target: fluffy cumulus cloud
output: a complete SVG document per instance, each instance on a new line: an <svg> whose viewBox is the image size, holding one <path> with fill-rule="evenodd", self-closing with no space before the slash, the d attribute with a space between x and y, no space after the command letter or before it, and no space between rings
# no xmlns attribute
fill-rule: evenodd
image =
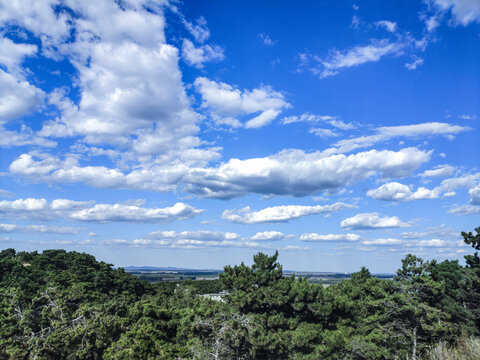
<svg viewBox="0 0 480 360"><path fill-rule="evenodd" d="M309 233L305 233L300 236L300 241L314 242L337 241L349 241L351 242L360 240L361 237L357 234L350 233L342 234L327 234Z"/></svg>
<svg viewBox="0 0 480 360"><path fill-rule="evenodd" d="M380 175L387 178L403 177L409 175L419 166L430 159L430 152L424 151L414 148L406 148L398 151L374 150L358 153L347 156L343 154L327 155L321 152L306 153L300 150L283 151L279 153L268 157L243 160L232 159L216 168L206 168L193 171L182 180L187 184L186 190L204 197L221 198L230 198L252 193L257 193L267 195L283 195L304 196L314 194L323 190L332 190L352 185L359 181L375 175Z"/></svg>
<svg viewBox="0 0 480 360"><path fill-rule="evenodd" d="M8 73L1 69L0 70L0 125L4 125L9 120L18 118L36 109L42 102L45 96L45 93L25 80L18 79L13 75Z"/></svg>
<svg viewBox="0 0 480 360"><path fill-rule="evenodd" d="M378 200L391 201L409 201L416 200L435 199L439 197L441 193L439 189L435 189L431 190L423 187L419 187L416 191L412 191L410 187L406 185L396 182L391 182L383 185L376 189L371 190L367 191L367 195Z"/></svg>
<svg viewBox="0 0 480 360"><path fill-rule="evenodd" d="M383 216L378 213L361 213L349 218L343 220L340 224L342 228L364 230L376 229L389 228L393 228L406 227L411 226L411 223L406 222L402 222L398 217L394 216L391 217L387 216Z"/></svg>
<svg viewBox="0 0 480 360"><path fill-rule="evenodd" d="M70 2L64 3L55 0L39 2L33 1L21 2L14 1L1 5L0 25L14 25L31 34L41 45L15 43L4 37L0 37L1 47L10 51L3 51L0 60L6 68L0 72L0 121L20 116L36 109L48 97L49 118L36 134L26 128L16 134L8 133L1 142L2 146L25 145L55 146L51 139L66 137L82 141L87 148L95 145L117 147L116 154L124 168L128 166L147 172L152 164L175 166L183 162L181 158L186 153L191 162L200 161L195 165L200 165L211 150L202 148L202 143L197 136L200 116L193 110L182 81L178 63L178 49L166 43L164 34L165 22L163 11L164 1L127 1L120 3L108 0L101 0L91 4L83 2ZM54 60L68 60L76 70L75 84L52 90L48 95L22 79L22 59L35 53ZM189 27L194 37L202 42L209 34L201 20ZM205 61L219 58L217 48L205 47L202 55ZM69 97L74 86L79 97ZM84 152L78 152L78 157L84 156Z"/></svg>
<svg viewBox="0 0 480 360"><path fill-rule="evenodd" d="M225 210L222 215L222 218L236 223L250 224L263 223L286 222L292 219L314 214L321 214L339 211L345 209L356 208L356 206L339 202L329 205L306 206L298 205L287 205L270 207L257 211L252 211L250 207L246 207L238 210Z"/></svg>
<svg viewBox="0 0 480 360"><path fill-rule="evenodd" d="M11 201L0 201L0 216L13 217L17 219L36 219L51 220L62 219L105 223L111 221L145 223L150 222L154 223L188 219L199 215L203 210L197 209L189 205L182 203L177 203L170 207L160 208L148 208L134 205L116 204L97 204L92 206L93 201L76 201L65 199L56 199L50 202L45 199L28 198Z"/></svg>
<svg viewBox="0 0 480 360"><path fill-rule="evenodd" d="M203 77L200 77L195 80L195 87L202 97L202 108L208 109L211 116L217 124L225 124L234 127L243 126L239 118L248 117L244 125L247 128L258 128L267 125L279 116L283 109L288 109L290 105L285 99L283 94L268 86L258 88L251 90L241 90L225 83L213 81Z"/></svg>

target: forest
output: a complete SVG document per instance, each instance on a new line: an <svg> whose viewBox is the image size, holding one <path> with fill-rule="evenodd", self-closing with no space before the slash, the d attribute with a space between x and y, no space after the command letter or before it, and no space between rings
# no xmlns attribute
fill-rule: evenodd
<svg viewBox="0 0 480 360"><path fill-rule="evenodd" d="M62 250L45 250L41 252L18 252L13 249L5 249L0 254L0 359L284 359L480 359L480 258L477 252L465 256L465 267L456 260L426 261L410 253L404 258L393 280L375 278L365 266L341 283L327 287L309 283L304 279L284 275L277 254L271 256L261 253L255 254L253 265L226 266L218 281L148 283L87 254ZM475 250L480 250L480 226L474 232L462 232L463 240ZM221 290L226 293L221 302L198 295Z"/></svg>

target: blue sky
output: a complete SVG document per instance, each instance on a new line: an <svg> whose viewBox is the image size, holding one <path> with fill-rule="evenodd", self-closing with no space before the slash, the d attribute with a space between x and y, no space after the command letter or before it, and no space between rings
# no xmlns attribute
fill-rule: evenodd
<svg viewBox="0 0 480 360"><path fill-rule="evenodd" d="M476 0L370 1L294 1L120 1L100 0L95 2L44 0L0 1L0 247L31 251L55 248L88 252L117 266L139 265L220 268L225 264L250 263L253 253L280 251L280 261L286 269L354 272L364 265L376 272L393 272L407 252L429 259L461 259L471 250L462 244L460 232L480 226L480 3Z"/></svg>

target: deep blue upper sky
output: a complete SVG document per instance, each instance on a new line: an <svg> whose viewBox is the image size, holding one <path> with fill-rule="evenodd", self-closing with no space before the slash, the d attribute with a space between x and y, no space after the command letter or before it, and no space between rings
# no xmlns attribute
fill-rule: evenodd
<svg viewBox="0 0 480 360"><path fill-rule="evenodd" d="M480 1L474 0L377 1L224 1L63 1L0 1L0 246L32 251L55 247L88 252L116 265L184 266L210 268L251 260L253 253L280 251L280 261L288 269L330 271L356 271L363 265L377 272L394 271L408 252L430 259L460 259L471 250L462 244L460 231L479 227L480 211Z"/></svg>

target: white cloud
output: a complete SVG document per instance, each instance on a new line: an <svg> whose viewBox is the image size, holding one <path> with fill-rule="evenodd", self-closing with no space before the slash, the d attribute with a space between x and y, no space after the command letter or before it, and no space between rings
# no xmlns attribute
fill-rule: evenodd
<svg viewBox="0 0 480 360"><path fill-rule="evenodd" d="M276 44L277 42L276 40L272 40L269 35L264 33L261 33L257 35L257 39L258 37L262 42L264 45L268 46L272 46Z"/></svg>
<svg viewBox="0 0 480 360"><path fill-rule="evenodd" d="M408 239L418 239L432 237L450 239L455 239L460 237L460 231L455 231L454 229L445 227L445 224L439 227L435 227L427 228L427 231L413 232L402 232L400 235L401 238Z"/></svg>
<svg viewBox="0 0 480 360"><path fill-rule="evenodd" d="M90 186L102 188L130 189L156 191L169 191L175 189L176 185L189 170L189 166L204 165L219 155L216 151L203 151L186 150L175 159L170 159L165 165L161 162L136 168L127 174L118 169L101 166L81 166L76 157L68 157L63 161L54 157L48 157L38 160L29 154L22 154L10 164L9 170L13 174L23 176L35 182L60 183L69 183L82 182Z"/></svg>
<svg viewBox="0 0 480 360"><path fill-rule="evenodd" d="M388 31L393 33L396 32L397 26L396 22L389 21L385 20L380 20L382 21L378 21L374 24L378 27L382 27Z"/></svg>
<svg viewBox="0 0 480 360"><path fill-rule="evenodd" d="M446 11L451 10L453 18L457 24L462 24L464 27L473 22L480 22L480 3L476 0L432 0L442 11Z"/></svg>
<svg viewBox="0 0 480 360"><path fill-rule="evenodd" d="M364 245L370 246L381 245L386 245L390 246L395 245L401 245L405 243L405 241L400 239L390 238L385 238L387 239L382 239L366 240L361 243Z"/></svg>
<svg viewBox="0 0 480 360"><path fill-rule="evenodd" d="M187 30L188 30L195 39L197 42L202 43L206 41L210 36L210 31L207 26L207 23L204 17L198 17L200 18L196 19L195 23L190 22L184 19L182 19L182 21Z"/></svg>
<svg viewBox="0 0 480 360"><path fill-rule="evenodd" d="M341 140L334 144L337 152L348 152L360 148L369 147L377 143L386 141L396 137L411 137L415 138L424 136L441 135L450 137L461 132L472 130L470 127L454 125L446 123L432 122L424 123L398 126L378 127L376 130L376 134Z"/></svg>
<svg viewBox="0 0 480 360"><path fill-rule="evenodd" d="M67 59L76 69L75 85L79 95L75 102L67 96L70 89L56 89L49 95L49 106L54 109L50 116L52 120L44 122L39 134L29 134L28 130L17 134L8 133L1 137L4 146L11 146L15 144L51 146L56 144L40 139L44 137L74 137L84 141L87 147L93 144L107 144L119 146L122 164L137 169L139 164L149 163L153 161L174 162L185 153L192 152L198 153L197 160L202 157L201 140L197 138L199 115L192 110L190 100L186 94L178 64L178 49L165 43L163 5L167 2L142 0L121 3L109 0L99 0L93 5L87 2L32 1L28 0L21 3L13 1L1 5L0 24L17 25L41 43L41 55L57 60ZM16 101L11 101L0 89L0 117L17 117L32 110L42 102L38 89L17 79L17 93L9 91ZM12 50L1 54L1 61L13 64L20 63L23 57L32 55L38 49L34 44L16 44L5 38L1 46ZM200 40L208 37L204 22L200 20L189 29Z"/></svg>
<svg viewBox="0 0 480 360"><path fill-rule="evenodd" d="M419 245L423 247L423 246L428 247L445 247L452 243L450 243L445 240L437 239L433 239L429 240L423 240L419 241Z"/></svg>
<svg viewBox="0 0 480 360"><path fill-rule="evenodd" d="M221 61L225 59L223 48L217 45L208 45L208 44L197 47L188 39L184 39L182 47L182 56L186 63L199 69L204 67L204 63L209 62L217 62Z"/></svg>
<svg viewBox="0 0 480 360"><path fill-rule="evenodd" d="M424 63L424 59L419 58L415 57L414 58L410 63L405 63L405 67L409 70L415 70L416 68Z"/></svg>
<svg viewBox="0 0 480 360"><path fill-rule="evenodd" d="M449 123L431 122L427 123L423 123L410 125L394 126L380 127L376 129L380 134L392 137L404 136L407 137L416 137L428 135L442 135L449 134L447 135L457 134L464 131L471 130L471 128L463 126L448 124Z"/></svg>
<svg viewBox="0 0 480 360"><path fill-rule="evenodd" d="M287 205L270 207L257 211L252 211L249 206L236 210L225 210L222 214L222 218L236 223L251 224L263 223L284 222L297 218L314 214L321 214L335 212L345 209L356 208L356 206L339 202L329 205L304 206L300 205Z"/></svg>
<svg viewBox="0 0 480 360"><path fill-rule="evenodd" d="M473 174L468 174L461 176L450 178L444 179L441 183L437 188L444 192L453 191L458 188L473 188L477 185L480 178L480 172Z"/></svg>
<svg viewBox="0 0 480 360"><path fill-rule="evenodd" d="M5 66L10 73L21 73L20 65L26 57L32 56L36 53L38 49L36 45L31 44L19 43L14 42L8 38L0 36L0 49L2 50L0 53L0 64Z"/></svg>
<svg viewBox="0 0 480 360"><path fill-rule="evenodd" d="M289 124L293 123L302 122L314 123L323 122L327 123L336 128L343 130L350 130L356 127L351 123L346 123L341 120L336 116L324 115L315 115L307 112L299 116L297 115L282 118L282 124Z"/></svg>
<svg viewBox="0 0 480 360"><path fill-rule="evenodd" d="M250 240L255 241L274 241L285 240L292 237L292 235L286 235L281 232L277 231L265 231L261 232L258 232L250 238Z"/></svg>
<svg viewBox="0 0 480 360"><path fill-rule="evenodd" d="M49 202L45 199L27 198L25 199L19 199L11 201L4 200L0 202L0 215L6 215L11 217L15 217L15 219L40 219L51 220L68 216L68 214L80 208L83 208L92 204L90 201L75 201L64 199L57 199Z"/></svg>
<svg viewBox="0 0 480 360"><path fill-rule="evenodd" d="M321 152L306 153L300 150L283 151L279 153L268 157L243 160L232 159L216 168L195 169L182 179L187 185L186 190L203 197L222 198L229 198L241 196L250 193L257 193L267 195L286 195L301 196L312 195L323 190L332 190L352 185L361 180L377 175L389 178L401 177L409 175L420 165L430 159L430 152L422 151L415 148L406 148L397 152L386 150L373 150L353 154L348 156L341 154L327 156Z"/></svg>
<svg viewBox="0 0 480 360"><path fill-rule="evenodd" d="M350 233L344 234L327 234L309 233L305 233L300 236L300 240L303 241L313 242L336 241L357 241L361 238L359 235Z"/></svg>
<svg viewBox="0 0 480 360"><path fill-rule="evenodd" d="M311 133L317 136L322 137L337 137L338 135L337 133L329 129L319 128L313 128L309 130L309 133Z"/></svg>
<svg viewBox="0 0 480 360"><path fill-rule="evenodd" d="M471 215L480 214L480 206L470 205L461 205L463 206L458 206L451 209L447 212L459 215Z"/></svg>
<svg viewBox="0 0 480 360"><path fill-rule="evenodd" d="M281 250L288 251L307 251L313 249L309 247L305 247L290 245L287 246L282 248Z"/></svg>
<svg viewBox="0 0 480 360"><path fill-rule="evenodd" d="M434 169L425 171L421 174L418 176L425 177L444 177L449 176L454 172L455 168L449 165L439 165L434 168Z"/></svg>
<svg viewBox="0 0 480 360"><path fill-rule="evenodd" d="M152 223L165 222L169 222L177 220L183 220L192 218L200 214L204 210L199 210L189 205L182 203L177 203L171 207L161 208L145 208L137 206L116 204L112 205L108 204L98 204L90 208L76 211L71 214L69 218L80 221L105 222L115 221L118 222Z"/></svg>
<svg viewBox="0 0 480 360"><path fill-rule="evenodd" d="M480 184L477 184L477 185L469 190L470 202L471 203L475 205L480 205Z"/></svg>
<svg viewBox="0 0 480 360"><path fill-rule="evenodd" d="M181 232L169 231L159 231L148 234L148 239L136 239L132 241L123 240L117 243L118 245L156 247L184 249L220 248L227 247L265 249L270 248L270 244L261 244L254 241L250 241L240 237L238 234L229 232L193 231L185 231Z"/></svg>
<svg viewBox="0 0 480 360"><path fill-rule="evenodd" d="M275 119L283 110L292 107L289 103L285 101L283 94L272 89L271 87L267 86L251 90L241 90L225 83L213 81L203 77L200 77L195 80L195 87L202 97L202 108L208 109L213 119L219 124L226 124L237 127L241 125L238 117L250 116L257 113L258 115L248 120L245 125L246 128L258 128L266 125Z"/></svg>
<svg viewBox="0 0 480 360"><path fill-rule="evenodd" d="M362 46L357 46L347 51L343 52L336 50L331 50L329 56L325 59L317 58L321 65L320 69L313 70L322 78L324 78L338 74L340 70L342 70L346 68L355 67L368 62L377 62L383 57L389 55L399 55L405 46L403 43L391 43L386 39L381 40L372 40L370 45Z"/></svg>
<svg viewBox="0 0 480 360"><path fill-rule="evenodd" d="M0 201L0 214L22 219L38 219L51 220L62 218L70 220L104 222L114 221L143 223L148 222L165 222L188 219L198 215L204 211L183 203L177 203L171 207L161 208L148 208L134 205L114 204L97 204L92 207L92 201L76 201L65 199L56 199L50 202L45 199L28 198L11 201Z"/></svg>
<svg viewBox="0 0 480 360"><path fill-rule="evenodd" d="M236 233L230 232L217 232L202 230L196 231L185 231L181 232L171 231L158 231L149 233L147 237L154 239L158 239L166 241L181 240L179 239L185 240L204 241L232 241L240 239L240 235Z"/></svg>
<svg viewBox="0 0 480 360"><path fill-rule="evenodd" d="M76 234L80 231L85 230L82 228L77 228L57 226L35 225L28 225L6 224L0 224L0 233L15 233L19 232L26 233L45 233L68 234Z"/></svg>
<svg viewBox="0 0 480 360"><path fill-rule="evenodd" d="M378 200L391 201L410 201L417 200L434 199L438 198L441 194L438 188L431 190L423 187L419 187L414 193L409 186L396 182L390 182L383 185L376 189L367 191L367 195Z"/></svg>
<svg viewBox="0 0 480 360"><path fill-rule="evenodd" d="M26 81L17 79L14 75L8 73L0 69L0 126L2 126L9 120L18 118L36 109L42 104L45 94L42 90L32 85Z"/></svg>
<svg viewBox="0 0 480 360"><path fill-rule="evenodd" d="M475 114L473 115L463 114L459 116L460 119L467 120L475 120L479 117Z"/></svg>
<svg viewBox="0 0 480 360"><path fill-rule="evenodd" d="M392 228L407 227L412 224L403 222L396 216L390 217L386 216L382 216L378 213L362 213L346 219L341 222L341 227L351 229L371 229Z"/></svg>

